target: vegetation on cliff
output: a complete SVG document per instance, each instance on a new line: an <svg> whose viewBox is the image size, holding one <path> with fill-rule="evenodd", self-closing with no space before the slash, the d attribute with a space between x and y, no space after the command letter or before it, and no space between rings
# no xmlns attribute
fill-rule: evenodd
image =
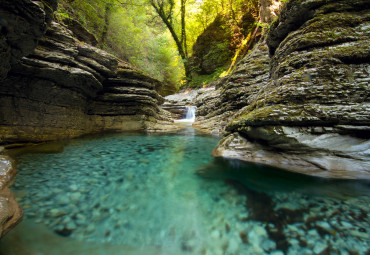
<svg viewBox="0 0 370 255"><path fill-rule="evenodd" d="M91 32L95 36L77 36L81 40L93 44L127 61L166 84L161 92L164 95L174 93L183 83L187 83L194 77L193 86L199 86L203 79L199 79L198 75L212 75L207 77L218 77L221 72L227 69L237 49L245 47L245 41L251 31L256 27L259 14L257 0L224 0L220 1L210 0L107 0L103 1L61 0L56 17L70 27L78 24ZM207 36L207 32L222 34L221 39ZM218 20L222 20L223 26L218 26ZM205 46L207 50L203 51Z"/></svg>

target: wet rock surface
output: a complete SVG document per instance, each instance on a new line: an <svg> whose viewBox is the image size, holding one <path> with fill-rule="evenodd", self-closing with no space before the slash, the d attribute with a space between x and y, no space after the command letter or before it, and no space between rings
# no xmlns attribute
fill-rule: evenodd
<svg viewBox="0 0 370 255"><path fill-rule="evenodd" d="M208 87L210 88L205 88L189 90L186 90L173 95L166 96L164 103L161 107L171 113L172 118L177 119L181 119L185 117L187 109L186 106L195 106L199 105L199 101L208 100L214 91L214 87Z"/></svg>
<svg viewBox="0 0 370 255"><path fill-rule="evenodd" d="M242 61L233 73L219 81L216 97L198 106L198 120L195 125L211 132L219 132L230 135L227 139L222 140L216 152L217 155L228 155L243 160L268 164L307 174L331 178L370 178L369 165L369 129L370 121L369 96L369 55L370 23L368 6L365 1L290 1L283 7L280 17L272 23L269 34ZM233 155L230 143L237 152ZM341 146L348 143L348 147Z"/></svg>
<svg viewBox="0 0 370 255"><path fill-rule="evenodd" d="M174 129L169 114L157 106L164 101L155 91L160 85L158 81L144 74L109 54L74 38L72 32L59 24L51 21L57 2L53 0L41 1L16 0L0 2L0 116L0 144L15 146L20 144L70 138L92 133L111 131L141 130L160 131ZM9 189L15 174L11 161L0 154L0 208L0 238L4 235L21 220L22 212ZM86 31L80 31L81 39L93 41ZM75 34L79 30L74 26Z"/></svg>
<svg viewBox="0 0 370 255"><path fill-rule="evenodd" d="M15 195L10 191L10 186L14 183L14 178L17 172L15 169L13 160L6 156L1 154L0 150L0 238L10 231L16 225L20 222L23 216L23 211L20 207L15 199Z"/></svg>
<svg viewBox="0 0 370 255"><path fill-rule="evenodd" d="M22 57L31 53L37 45L37 41L43 36L46 31L48 25L51 21L53 13L57 6L57 1L53 0L40 1L18 0L11 1L5 0L0 2L0 83L6 78L12 66L16 65ZM0 237L2 237L22 219L23 212L15 200L15 196L11 192L9 188L13 182L16 171L14 167L14 162L8 157L2 154L3 147L0 147ZM0 112L1 125L3 125L4 114ZM5 101L1 97L0 105L2 106ZM4 85L0 85L2 90Z"/></svg>

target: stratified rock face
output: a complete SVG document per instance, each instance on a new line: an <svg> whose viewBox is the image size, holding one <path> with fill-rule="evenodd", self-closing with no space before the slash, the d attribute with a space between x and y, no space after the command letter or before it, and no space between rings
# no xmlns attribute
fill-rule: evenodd
<svg viewBox="0 0 370 255"><path fill-rule="evenodd" d="M195 126L211 133L222 133L227 124L232 120L235 113L243 107L252 103L255 99L262 87L265 87L269 79L269 60L268 47L267 47L264 39L238 64L238 65L232 74L218 81L216 85L216 90L198 96L195 101L198 108L197 113L198 117Z"/></svg>
<svg viewBox="0 0 370 255"><path fill-rule="evenodd" d="M224 95L230 94L229 106L241 109L233 115L226 129L231 135L224 139L214 153L219 156L234 157L244 160L263 163L302 173L329 178L370 178L369 144L370 107L369 103L370 65L370 15L368 1L363 0L345 1L308 0L298 1L291 0L283 8L279 19L272 24L267 40L270 56L270 69L267 73L267 79L254 86L248 80L245 86L248 92L240 92L223 84L220 93ZM244 96L244 104L235 105L235 97L239 92ZM250 70L244 68L239 72L247 74ZM227 80L231 80L237 74L232 74ZM250 64L254 65L253 60L247 60Z"/></svg>
<svg viewBox="0 0 370 255"><path fill-rule="evenodd" d="M51 21L52 15L57 6L57 0L34 1L26 0L2 0L0 3L0 83L4 80L12 66L16 64L20 58L31 53L35 49L37 42L44 34L48 25ZM14 194L12 194L9 188L13 181L16 171L13 163L11 159L1 154L2 147L0 149L0 238L6 234L11 229L22 219L23 211L16 202ZM4 103L2 94L0 97L0 108L3 109ZM1 109L0 116L0 120L6 119ZM1 84L0 87L2 91L6 87Z"/></svg>
<svg viewBox="0 0 370 255"><path fill-rule="evenodd" d="M202 89L188 90L172 95L167 96L166 95L164 104L161 107L166 110L170 112L173 119L181 119L185 118L187 110L187 106L193 106L197 103L195 103L195 99L200 95L205 93L211 89L205 88L200 88Z"/></svg>
<svg viewBox="0 0 370 255"><path fill-rule="evenodd" d="M73 19L67 18L66 18L62 20L65 26L72 32L74 37L78 39L79 41L84 42L93 46L97 46L98 42L95 36L91 33L85 28L83 26L81 23Z"/></svg>
<svg viewBox="0 0 370 255"><path fill-rule="evenodd" d="M12 64L17 62L22 57L31 53L35 48L37 44L37 40L43 36L46 30L48 22L50 23L53 11L56 9L57 0L52 0L44 1L45 5L41 1L21 0L2 0L0 4L0 81L4 79L10 69Z"/></svg>
<svg viewBox="0 0 370 255"><path fill-rule="evenodd" d="M45 36L40 41L36 49L28 57L23 57L19 64L13 66L7 77L0 85L0 129L1 133L0 143L29 142L35 142L80 136L80 135L111 130L134 130L155 129L161 128L158 123L164 124L165 129L169 123L163 120L158 105L163 102L163 98L158 95L155 89L160 85L158 81L132 68L128 64L122 63L113 56L92 46L76 41L72 36L70 31L57 23L52 22Z"/></svg>

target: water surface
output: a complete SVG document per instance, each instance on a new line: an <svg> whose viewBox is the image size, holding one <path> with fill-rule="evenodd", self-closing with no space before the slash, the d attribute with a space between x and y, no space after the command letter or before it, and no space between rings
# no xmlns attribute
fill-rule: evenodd
<svg viewBox="0 0 370 255"><path fill-rule="evenodd" d="M108 135L71 141L61 153L29 153L20 155L18 167L19 173L13 188L25 212L25 221L2 240L0 247L1 254L7 255L18 254L172 254L275 254L368 254L370 245L369 200L369 182L329 181L288 173L258 165L212 158L211 152L218 142L217 138L200 134L190 127L176 134L154 135L136 133Z"/></svg>

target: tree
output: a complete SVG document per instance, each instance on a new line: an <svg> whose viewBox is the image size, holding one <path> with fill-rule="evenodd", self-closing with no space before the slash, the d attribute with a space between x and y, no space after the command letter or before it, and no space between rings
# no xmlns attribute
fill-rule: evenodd
<svg viewBox="0 0 370 255"><path fill-rule="evenodd" d="M186 0L181 0L180 6L181 12L181 32L180 39L177 33L174 24L174 14L175 0L149 0L150 4L155 10L158 15L166 26L170 32L176 44L179 54L183 60L186 78L190 79L190 72L188 64L188 56L186 36Z"/></svg>

